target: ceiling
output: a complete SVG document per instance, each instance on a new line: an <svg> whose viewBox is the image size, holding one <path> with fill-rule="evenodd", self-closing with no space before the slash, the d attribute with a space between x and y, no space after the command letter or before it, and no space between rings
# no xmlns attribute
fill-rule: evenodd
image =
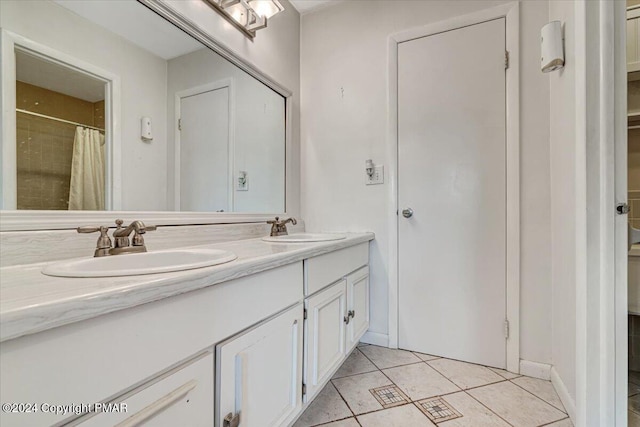
<svg viewBox="0 0 640 427"><path fill-rule="evenodd" d="M68 67L49 61L45 60L21 50L16 50L16 80L60 93L94 103L105 99L105 83Z"/></svg>
<svg viewBox="0 0 640 427"><path fill-rule="evenodd" d="M290 0L293 6L297 9L300 14L304 14L310 12L314 10L328 6L333 3L337 3L345 0Z"/></svg>
<svg viewBox="0 0 640 427"><path fill-rule="evenodd" d="M123 1L97 0L53 0L58 4L87 19L98 25L111 31L152 53L166 60L171 59L195 51L204 47L203 45L170 23L154 13L136 1L131 0Z"/></svg>

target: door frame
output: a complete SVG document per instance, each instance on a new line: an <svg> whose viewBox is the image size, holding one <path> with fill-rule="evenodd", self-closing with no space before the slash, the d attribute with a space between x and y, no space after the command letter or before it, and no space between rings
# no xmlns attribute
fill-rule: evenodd
<svg viewBox="0 0 640 427"><path fill-rule="evenodd" d="M507 188L506 213L506 316L509 322L509 337L506 341L506 352L507 370L518 373L520 368L520 189L520 155L519 151L520 137L519 54L519 2L512 2L503 5L456 17L397 33L390 36L388 40L388 128L387 141L389 160L389 197L391 207L389 213L389 237L390 241L389 286L388 298L389 302L389 348L398 348L399 298L399 279L398 182L398 71L398 44L404 42L505 17L506 33L505 45L509 55L509 66L506 70L506 184Z"/></svg>
<svg viewBox="0 0 640 427"><path fill-rule="evenodd" d="M234 212L234 185L235 167L234 160L235 138L235 96L234 81L233 77L227 78L176 92L174 106L175 113L174 122L174 209L180 212L180 165L181 131L178 124L181 117L181 100L184 98L224 88L228 88L228 145L228 163L229 167L228 174L228 198L229 212Z"/></svg>
<svg viewBox="0 0 640 427"><path fill-rule="evenodd" d="M580 264L576 295L576 425L614 425L619 427L627 425L627 401L628 359L627 347L628 285L627 268L628 256L627 215L617 215L616 203L627 203L627 70L626 47L626 2L601 1L595 2L580 2L576 4L576 66L578 71L576 80L577 108L576 134L578 146L583 146L580 161L584 163L584 171L577 177L585 208Z"/></svg>
<svg viewBox="0 0 640 427"><path fill-rule="evenodd" d="M105 211L121 210L122 189L121 144L121 83L118 75L53 48L42 44L16 33L0 28L0 80L2 88L0 99L1 118L0 123L0 135L2 139L0 146L0 161L2 168L0 179L0 210L15 210L17 205L16 126L16 67L15 50L19 50L49 62L54 63L103 82L105 86L105 144L106 148L105 189ZM79 211L83 216L87 211ZM8 212L3 212L3 217L7 216ZM59 211L67 213L74 211Z"/></svg>

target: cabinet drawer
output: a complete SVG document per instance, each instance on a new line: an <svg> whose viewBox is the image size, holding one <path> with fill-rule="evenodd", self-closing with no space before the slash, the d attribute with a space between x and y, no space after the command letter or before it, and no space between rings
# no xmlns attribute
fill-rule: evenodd
<svg viewBox="0 0 640 427"><path fill-rule="evenodd" d="M304 261L305 286L305 296L311 295L329 285L339 280L348 274L368 264L369 252L369 242L343 249L316 257L308 259Z"/></svg>
<svg viewBox="0 0 640 427"><path fill-rule="evenodd" d="M143 425L150 427L158 427L186 425L196 427L213 425L214 379L214 360L212 352L206 352L195 359L166 373L158 379L131 391L113 402L114 406L122 408L126 405L126 411L109 413L103 412L90 418L83 422L68 424L72 426L79 425L83 427L131 427Z"/></svg>

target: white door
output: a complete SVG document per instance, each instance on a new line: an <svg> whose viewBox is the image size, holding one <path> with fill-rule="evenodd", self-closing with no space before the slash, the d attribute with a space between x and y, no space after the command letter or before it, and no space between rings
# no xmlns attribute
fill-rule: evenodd
<svg viewBox="0 0 640 427"><path fill-rule="evenodd" d="M337 283L305 300L305 307L307 311L307 316L305 336L305 347L304 380L306 387L305 402L311 400L320 390L333 373L343 361L345 356L346 311L346 279Z"/></svg>
<svg viewBox="0 0 640 427"><path fill-rule="evenodd" d="M228 414L239 415L241 427L274 427L288 425L298 413L302 406L302 337L303 308L301 303L290 310L246 333L217 346L216 350L218 383L217 394L218 404L216 408L216 426L223 427L224 419Z"/></svg>
<svg viewBox="0 0 640 427"><path fill-rule="evenodd" d="M399 298L399 347L406 349L503 368L506 364L506 342L504 334L506 307L506 226L505 19L502 18L402 43L398 47L398 108ZM413 215L407 218L403 214L403 209L412 209Z"/></svg>
<svg viewBox="0 0 640 427"><path fill-rule="evenodd" d="M180 103L180 141L179 206L181 211L230 211L229 152L229 90L227 86L217 89L181 98Z"/></svg>

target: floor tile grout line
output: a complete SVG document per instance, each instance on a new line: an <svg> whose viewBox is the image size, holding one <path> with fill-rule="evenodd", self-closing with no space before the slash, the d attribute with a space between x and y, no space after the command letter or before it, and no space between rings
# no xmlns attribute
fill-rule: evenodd
<svg viewBox="0 0 640 427"><path fill-rule="evenodd" d="M380 370L376 368L375 369L371 371L367 371L355 373L347 375L336 377L335 376L331 378L331 380L335 380L340 379L352 377L358 375L367 374L365 373L370 373L375 372Z"/></svg>
<svg viewBox="0 0 640 427"><path fill-rule="evenodd" d="M380 411L387 409L392 409L388 408L381 407L380 409L368 412L365 412L361 414L355 415L355 413L346 401L340 392L339 393L338 387L333 384L333 380L330 380L340 395L354 415L359 424L359 422L357 419L358 416L367 414ZM361 352L365 358L371 362L376 368L376 371L368 372L369 373L375 372L379 372L390 381L393 386L401 388L397 385L386 375L377 366L364 352ZM408 405L412 402L409 400L407 403ZM405 406L403 405L399 405L395 407ZM382 406L379 402L377 403ZM409 396L406 397L409 398L410 400ZM356 374L359 375L361 374ZM354 376L356 375L351 375Z"/></svg>
<svg viewBox="0 0 640 427"><path fill-rule="evenodd" d="M503 421L508 425L512 427L515 427L511 423L494 411L482 402L469 393L468 394L466 390L464 392L466 395L470 397L477 402L491 413Z"/></svg>
<svg viewBox="0 0 640 427"><path fill-rule="evenodd" d="M402 366L406 366L419 363L425 363L427 362L423 360L417 356L412 352L408 350L398 349L391 349L387 347L383 347L374 345L372 344L367 345L369 346L378 347L389 350L402 351L404 351L410 353L415 357L419 359L417 362L413 362L405 364L397 365L384 368L379 367L373 360L373 359L368 356L362 351L360 351L378 370L382 371L382 369L389 369Z"/></svg>
<svg viewBox="0 0 640 427"><path fill-rule="evenodd" d="M490 384L483 385L462 390L461 391L475 400L481 405L486 408L489 412L493 414L500 419L504 421L508 425L513 427L514 426L501 416L484 404L477 399L466 391L484 387ZM434 370L444 377L448 379L445 375L432 366L428 364ZM509 381L505 379L504 381L499 381L491 384L497 384ZM460 387L452 381L450 380L456 387ZM452 392L447 394L453 394Z"/></svg>
<svg viewBox="0 0 640 427"><path fill-rule="evenodd" d="M462 391L464 391L470 389L484 386L490 384L485 384L480 386L474 387L472 387L465 389L460 386L447 376L443 373L441 372L435 367L426 362L425 362L428 366L434 370L450 382L457 387ZM498 383L503 381L498 381L492 384ZM446 394L450 394L452 393L448 393Z"/></svg>
<svg viewBox="0 0 640 427"><path fill-rule="evenodd" d="M325 426L332 423L347 420L353 418L355 419L355 416L353 415L351 416L330 421L319 424L315 424L309 427L318 427Z"/></svg>
<svg viewBox="0 0 640 427"><path fill-rule="evenodd" d="M499 369L501 368L496 368L488 367L487 365L487 368L498 375L507 380L510 380L518 378L525 376L526 375L519 374L515 374L511 372L504 370L503 370L511 375L515 375L511 378L507 378L506 376L495 370L493 369Z"/></svg>
<svg viewBox="0 0 640 427"><path fill-rule="evenodd" d="M410 403L419 410L419 412L423 414L433 425L438 426L439 426L439 423L435 421L430 419L424 412L420 407L419 409L417 402L415 401ZM461 416L462 417L457 417L459 418L463 417ZM446 422L444 421L443 421L441 422Z"/></svg>
<svg viewBox="0 0 640 427"><path fill-rule="evenodd" d="M559 420L553 421L537 426L538 427L542 427L549 426L555 423L566 420L570 420L573 425L573 421L571 421L570 417L567 416L566 418L563 418Z"/></svg>
<svg viewBox="0 0 640 427"><path fill-rule="evenodd" d="M407 366L420 363L426 363L426 362L422 360L417 360L419 361L404 364L391 366L387 367L381 368L374 362L369 358L365 355L365 357L367 357L374 365L378 370L389 369L405 366Z"/></svg>
<svg viewBox="0 0 640 427"><path fill-rule="evenodd" d="M336 391L349 410L355 418L356 414L355 413L340 391L337 386L333 383L333 379L330 379L329 382Z"/></svg>
<svg viewBox="0 0 640 427"><path fill-rule="evenodd" d="M347 375L340 377L335 377L335 374L334 375L331 379L331 380L345 378L357 375L374 372L380 370L375 363L372 362L361 350L360 352L357 345L354 351L357 350L359 351L359 353L373 365L374 369L373 371L369 371L357 373L355 374ZM353 354L353 353L354 352L350 353ZM346 363L346 358L345 361Z"/></svg>
<svg viewBox="0 0 640 427"><path fill-rule="evenodd" d="M537 395L531 391L510 380L507 380L510 382L528 393L534 396L540 400L559 410L566 415L568 415L565 408L563 407L562 409L557 407L557 406L550 402ZM542 380L545 381L547 380ZM555 387L554 390L555 392Z"/></svg>
<svg viewBox="0 0 640 427"><path fill-rule="evenodd" d="M356 420L360 426L361 425L357 417L360 416L389 409L400 407L411 404L413 404L410 397L403 391L409 400L406 404L397 406L390 408L386 408L382 407L377 410L366 412L356 415L339 391L337 386L333 385L333 380L330 380L335 389L336 389L341 397L345 402L350 410L354 413ZM401 390L403 390L389 378L364 352L360 351L365 358L370 361L382 375L390 381L390 384L396 387ZM427 363L421 360L420 361L412 364L423 363ZM429 418L420 411L427 419ZM370 373L377 371L367 372ZM408 366L406 365L400 365L403 366Z"/></svg>

